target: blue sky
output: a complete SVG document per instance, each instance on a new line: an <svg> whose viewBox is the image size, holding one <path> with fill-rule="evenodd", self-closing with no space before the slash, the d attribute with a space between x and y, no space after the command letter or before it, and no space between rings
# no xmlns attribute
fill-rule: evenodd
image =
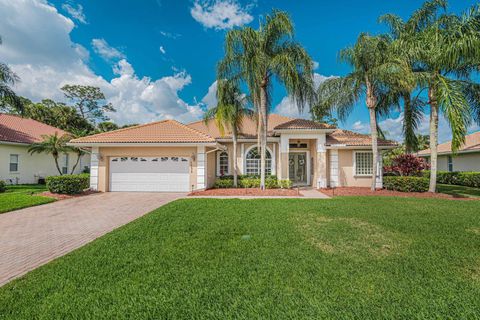
<svg viewBox="0 0 480 320"><path fill-rule="evenodd" d="M224 36L229 29L243 25L257 27L259 18L276 8L287 11L295 23L297 40L302 43L319 66L315 72L323 76L344 75L350 68L337 62L337 51L352 44L360 32L380 33L386 30L376 22L379 15L390 12L406 18L424 1L343 0L339 1L292 1L288 0L248 1L222 0L213 1L193 0L189 1L155 0L134 1L128 0L109 1L79 0L54 1L32 0L0 0L0 30L4 43L0 48L0 60L6 60L23 79L18 88L19 93L35 100L49 97L63 99L57 88L62 84L76 82L100 86L119 111L111 117L118 123L145 122L166 117L187 121L201 117L202 110L212 101L213 87L209 90L215 80L215 65L222 56ZM366 109L362 103L342 126L364 132L368 132L368 121ZM271 108L295 116L294 106L288 105L284 90L277 86ZM394 138L398 138L399 114L393 114L391 119L386 119L383 124ZM472 0L450 0L449 11L460 12L477 2ZM448 139L448 126L441 122L441 140Z"/></svg>

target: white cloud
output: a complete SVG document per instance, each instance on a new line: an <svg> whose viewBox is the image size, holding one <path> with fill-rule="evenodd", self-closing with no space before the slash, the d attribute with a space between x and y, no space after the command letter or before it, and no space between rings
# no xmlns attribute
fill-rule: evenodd
<svg viewBox="0 0 480 320"><path fill-rule="evenodd" d="M369 134L370 132L370 126L368 123L364 123L361 121L356 121L352 126L352 130L357 132L360 133L365 134Z"/></svg>
<svg viewBox="0 0 480 320"><path fill-rule="evenodd" d="M125 59L123 54L112 56L117 58L124 57L112 66L116 77L109 81L94 73L85 62L88 57L88 51L70 40L70 33L74 27L73 22L59 13L56 9L45 1L37 0L28 0L18 1L0 0L0 28L4 42L0 47L0 56L22 79L14 88L17 93L35 101L47 98L61 101L65 98L59 88L66 84L78 84L98 86L118 111L108 115L117 123L140 123L167 118L173 118L185 122L201 118L203 111L203 104L190 104L179 98L179 92L193 81L184 70L156 79L136 76L133 66Z"/></svg>
<svg viewBox="0 0 480 320"><path fill-rule="evenodd" d="M313 61L313 68L314 70L318 69L319 65L319 62L315 61Z"/></svg>
<svg viewBox="0 0 480 320"><path fill-rule="evenodd" d="M311 117L309 111L310 107L306 106L301 114L298 107L294 102L290 96L285 96L278 105L273 108L274 112L282 115L291 117L300 118L304 118L306 119ZM336 76L325 76L314 72L314 80L315 88L317 88L321 83L330 78L334 78Z"/></svg>
<svg viewBox="0 0 480 320"><path fill-rule="evenodd" d="M218 30L225 29L230 29L234 27L241 26L250 23L253 19L249 12L251 5L244 8L235 0L195 0L194 4L190 11L193 18L200 23L206 28L213 28Z"/></svg>
<svg viewBox="0 0 480 320"><path fill-rule="evenodd" d="M162 54L166 54L166 51L163 46L159 46L161 47L159 49Z"/></svg>
<svg viewBox="0 0 480 320"><path fill-rule="evenodd" d="M165 37L168 38L172 39L176 39L181 36L181 34L168 32L166 31L160 31L160 34Z"/></svg>
<svg viewBox="0 0 480 320"><path fill-rule="evenodd" d="M81 4L77 4L77 6L70 2L71 3L66 3L62 5L62 9L63 9L74 19L80 22L80 23L87 24L87 23L86 17L83 11L83 7Z"/></svg>
<svg viewBox="0 0 480 320"><path fill-rule="evenodd" d="M101 56L104 59L108 61L115 59L124 59L125 55L117 49L113 47L112 47L103 39L93 39L91 43L95 52Z"/></svg>
<svg viewBox="0 0 480 320"><path fill-rule="evenodd" d="M215 81L209 86L207 94L202 98L201 102L209 108L215 107L217 104L217 81Z"/></svg>

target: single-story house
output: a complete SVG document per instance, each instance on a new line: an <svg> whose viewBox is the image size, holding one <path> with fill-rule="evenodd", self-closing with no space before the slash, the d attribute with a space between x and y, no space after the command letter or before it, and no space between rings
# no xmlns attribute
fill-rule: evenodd
<svg viewBox="0 0 480 320"><path fill-rule="evenodd" d="M480 131L473 133L465 136L465 142L455 155L452 152L451 141L444 143L438 145L438 170L451 172L456 171L480 171ZM418 156L426 158L428 162L430 159L430 149L426 149L418 152Z"/></svg>
<svg viewBox="0 0 480 320"><path fill-rule="evenodd" d="M239 174L256 175L260 173L260 158L257 147L256 122L248 118L244 120L238 140L237 158L233 160L233 147L231 134L227 132L222 136L214 121L207 124L202 121L185 124L172 120L165 120L75 139L70 142L72 145L91 148L92 153L91 166L91 188L101 191L186 191L199 190L212 187L217 177L232 174L234 160L236 161ZM370 186L372 177L372 164L371 141L369 136L339 129L332 126L303 119L297 119L274 114L270 114L268 124L266 173L275 175L280 179L289 179L296 185L319 187L336 186ZM395 147L396 143L379 139L379 147L384 150ZM382 187L382 175L378 174L377 186Z"/></svg>
<svg viewBox="0 0 480 320"><path fill-rule="evenodd" d="M37 183L39 179L49 176L59 174L51 154L29 154L28 149L31 144L35 142L42 142L44 135L53 135L56 133L61 136L68 133L62 130L31 119L23 118L18 116L6 114L0 114L0 180L6 181L7 184L30 184ZM76 153L63 153L59 158L59 164L63 173L70 173L77 159ZM90 166L90 155L83 155L74 173L80 173Z"/></svg>

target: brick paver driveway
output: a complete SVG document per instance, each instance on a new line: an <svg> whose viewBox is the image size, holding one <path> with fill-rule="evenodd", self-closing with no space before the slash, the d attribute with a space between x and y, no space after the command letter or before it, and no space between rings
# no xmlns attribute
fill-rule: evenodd
<svg viewBox="0 0 480 320"><path fill-rule="evenodd" d="M184 194L162 193L103 193L83 197L60 201L49 204L18 210L0 215L0 286L15 278L24 274L97 238L112 230L129 222L167 203L184 196Z"/></svg>

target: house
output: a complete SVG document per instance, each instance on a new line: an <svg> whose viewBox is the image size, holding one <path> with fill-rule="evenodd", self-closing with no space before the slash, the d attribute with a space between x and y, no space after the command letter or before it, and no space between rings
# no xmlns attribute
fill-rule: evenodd
<svg viewBox="0 0 480 320"><path fill-rule="evenodd" d="M53 135L56 133L60 135L67 134L62 130L31 119L22 118L14 115L0 114L0 180L6 181L9 184L30 184L37 183L40 178L59 174L51 154L29 154L28 151L30 144L42 141L44 135ZM76 153L65 153L60 156L59 161L61 169L64 173L70 173L77 159ZM81 158L79 163L74 173L81 173L84 169L89 167L89 155L86 155Z"/></svg>
<svg viewBox="0 0 480 320"><path fill-rule="evenodd" d="M91 148L92 152L91 169L91 188L102 191L180 191L184 192L212 187L217 177L232 174L234 160L238 164L238 174L260 174L260 158L257 147L256 122L248 118L244 120L238 142L237 158L233 160L233 146L230 132L222 136L214 121L210 121L207 125L202 121L185 124L172 120L165 120L75 139L71 141L72 145ZM271 114L268 123L268 129L266 170L268 174L276 175L280 179L291 179L294 185L301 185L317 187L338 186L370 186L372 178L372 158L370 137L317 122ZM380 149L388 149L397 146L394 142L379 139ZM382 187L382 175L378 174L377 186Z"/></svg>
<svg viewBox="0 0 480 320"><path fill-rule="evenodd" d="M480 131L473 133L465 136L465 142L455 155L452 152L451 141L438 145L438 170L451 172L456 171L480 171ZM430 154L430 149L426 149L418 152L418 156L426 158L429 162Z"/></svg>

